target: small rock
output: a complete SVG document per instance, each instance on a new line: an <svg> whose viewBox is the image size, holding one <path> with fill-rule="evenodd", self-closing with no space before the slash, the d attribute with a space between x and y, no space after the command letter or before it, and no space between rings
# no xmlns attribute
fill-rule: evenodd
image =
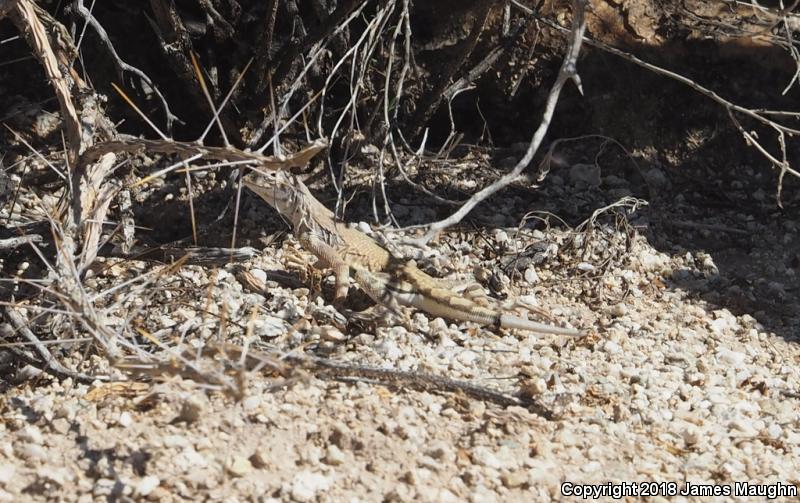
<svg viewBox="0 0 800 503"><path fill-rule="evenodd" d="M504 486L508 488L514 488L524 485L528 480L527 473L521 470L517 470L509 473L506 473L501 476L501 480Z"/></svg>
<svg viewBox="0 0 800 503"><path fill-rule="evenodd" d="M185 399L182 404L180 413L174 422L185 422L190 424L195 422L202 416L206 409L207 405L207 399L204 394L194 393Z"/></svg>
<svg viewBox="0 0 800 503"><path fill-rule="evenodd" d="M403 357L404 353L403 351L395 341L388 340L384 340L379 343L375 346L375 351L380 355L390 361L395 361Z"/></svg>
<svg viewBox="0 0 800 503"><path fill-rule="evenodd" d="M450 447L446 442L439 441L432 444L424 453L429 456L433 459L440 462L445 461L454 457L454 456Z"/></svg>
<svg viewBox="0 0 800 503"><path fill-rule="evenodd" d="M623 303L618 303L611 307L610 314L616 317L621 317L627 314L628 310L627 306Z"/></svg>
<svg viewBox="0 0 800 503"><path fill-rule="evenodd" d="M253 471L253 467L249 459L241 456L234 456L224 465L227 472L236 477L242 477Z"/></svg>
<svg viewBox="0 0 800 503"><path fill-rule="evenodd" d="M249 413L257 409L261 405L262 401L261 397L257 395L250 395L243 400L242 403L243 410Z"/></svg>
<svg viewBox="0 0 800 503"><path fill-rule="evenodd" d="M265 286L267 281L267 276L266 272L260 269L254 268L249 270L250 275L252 275L253 279Z"/></svg>
<svg viewBox="0 0 800 503"><path fill-rule="evenodd" d="M646 271L657 271L662 269L666 265L667 260L663 254L645 252L640 255L640 260Z"/></svg>
<svg viewBox="0 0 800 503"><path fill-rule="evenodd" d="M170 448L174 447L178 447L183 448L189 446L189 441L186 437L181 435L174 434L172 435L167 435L163 437L163 442L164 446Z"/></svg>
<svg viewBox="0 0 800 503"><path fill-rule="evenodd" d="M719 271L713 260L713 258L709 255L702 255L698 254L698 256L701 260L701 265L704 275L709 276L715 276L719 275Z"/></svg>
<svg viewBox="0 0 800 503"><path fill-rule="evenodd" d="M694 427L690 427L685 429L681 431L681 435L686 446L691 447L695 445L699 442L700 437L697 431Z"/></svg>
<svg viewBox="0 0 800 503"><path fill-rule="evenodd" d="M126 428L132 425L133 421L132 415L127 411L123 411L120 415L117 421L120 426Z"/></svg>
<svg viewBox="0 0 800 503"><path fill-rule="evenodd" d="M603 350L607 353L611 355L619 354L623 352L623 350L621 346L615 342L611 340L606 340L603 344Z"/></svg>
<svg viewBox="0 0 800 503"><path fill-rule="evenodd" d="M718 348L716 354L718 359L722 362L730 365L735 368L739 368L744 362L746 358L746 354L723 348Z"/></svg>
<svg viewBox="0 0 800 503"><path fill-rule="evenodd" d="M325 326L320 328L320 335L322 340L332 342L338 343L346 341L346 336L342 332L336 328L332 326Z"/></svg>
<svg viewBox="0 0 800 503"><path fill-rule="evenodd" d="M525 281L530 284L536 284L539 282L539 278L534 267L530 266L525 270L524 277Z"/></svg>
<svg viewBox="0 0 800 503"><path fill-rule="evenodd" d="M182 471L185 472L192 468L198 467L201 468L206 467L208 463L204 456L199 453L192 447L187 447L180 452L174 459L174 463L177 468Z"/></svg>
<svg viewBox="0 0 800 503"><path fill-rule="evenodd" d="M66 401L63 403L56 409L55 414L55 418L63 418L69 421L73 421L76 416L78 411L78 407L77 402L73 401Z"/></svg>
<svg viewBox="0 0 800 503"><path fill-rule="evenodd" d="M326 454L324 458L324 463L334 466L338 466L346 462L346 457L344 453L335 445L332 444L328 446Z"/></svg>
<svg viewBox="0 0 800 503"><path fill-rule="evenodd" d="M21 441L39 445L43 444L43 437L38 427L32 425L28 425L21 430L17 434L17 438Z"/></svg>
<svg viewBox="0 0 800 503"><path fill-rule="evenodd" d="M44 465L37 470L37 475L40 479L49 481L60 487L62 487L73 478L72 474L65 468L58 468L51 466Z"/></svg>
<svg viewBox="0 0 800 503"><path fill-rule="evenodd" d="M643 173L643 176L649 186L653 188L665 188L669 186L669 181L664 172L660 169L652 167Z"/></svg>
<svg viewBox="0 0 800 503"><path fill-rule="evenodd" d="M471 455L473 462L479 465L484 466L489 468L500 469L502 466L501 462L493 452L487 448L482 446L477 446L474 450Z"/></svg>
<svg viewBox="0 0 800 503"><path fill-rule="evenodd" d="M59 434L64 435L68 432L71 426L69 421L63 418L59 418L53 420L50 424L51 429L55 432Z"/></svg>
<svg viewBox="0 0 800 503"><path fill-rule="evenodd" d="M50 395L46 395L34 399L31 403L31 408L39 415L43 417L49 421L53 419L54 413L53 407L54 405L53 399Z"/></svg>
<svg viewBox="0 0 800 503"><path fill-rule="evenodd" d="M469 402L469 414L475 418L482 418L486 411L486 405L484 401L474 400Z"/></svg>
<svg viewBox="0 0 800 503"><path fill-rule="evenodd" d="M547 385L543 378L531 378L530 379L526 379L520 383L520 391L529 397L536 397L540 396L547 391Z"/></svg>
<svg viewBox="0 0 800 503"><path fill-rule="evenodd" d="M768 437L775 439L781 438L783 434L783 431L780 425L773 423L767 429L767 433ZM0 483L2 480L0 477Z"/></svg>
<svg viewBox="0 0 800 503"><path fill-rule="evenodd" d="M781 283L774 281L770 281L767 285L768 290L772 293L774 293L782 297L785 293L785 285Z"/></svg>
<svg viewBox="0 0 800 503"><path fill-rule="evenodd" d="M102 478L95 481L92 493L94 496L105 497L109 497L112 493L116 485L116 480L106 478Z"/></svg>
<svg viewBox="0 0 800 503"><path fill-rule="evenodd" d="M464 366L467 367L472 367L475 363L480 357L475 351L465 350L458 353L456 360Z"/></svg>
<svg viewBox="0 0 800 503"><path fill-rule="evenodd" d="M314 500L318 492L329 489L331 485L331 480L327 477L321 474L308 471L301 471L295 475L292 481L291 491L291 495L293 499L299 502L305 502Z"/></svg>
<svg viewBox="0 0 800 503"><path fill-rule="evenodd" d="M151 494L160 484L160 480L158 477L150 475L144 477L136 484L135 489L135 494L140 496L145 497Z"/></svg>
<svg viewBox="0 0 800 503"><path fill-rule="evenodd" d="M48 459L48 454L40 445L29 443L25 443L19 442L14 448L16 453L19 457L28 461L43 461Z"/></svg>
<svg viewBox="0 0 800 503"><path fill-rule="evenodd" d="M582 472L589 473L596 472L602 469L603 465L597 461L591 461L585 464L580 468Z"/></svg>
<svg viewBox="0 0 800 503"><path fill-rule="evenodd" d="M737 418L730 422L729 426L733 429L737 430L746 436L750 437L754 437L758 435L758 431L754 428L749 420L742 418Z"/></svg>
<svg viewBox="0 0 800 503"><path fill-rule="evenodd" d="M2 464L0 467L0 484L4 485L8 483L14 477L16 470L15 466L11 464Z"/></svg>
<svg viewBox="0 0 800 503"><path fill-rule="evenodd" d="M251 463L255 468L262 469L269 465L269 457L267 452L261 449L255 451L255 453L251 455L249 459Z"/></svg>
<svg viewBox="0 0 800 503"><path fill-rule="evenodd" d="M163 501L172 501L172 494L165 488L158 486L147 496L147 500L150 501L162 502Z"/></svg>

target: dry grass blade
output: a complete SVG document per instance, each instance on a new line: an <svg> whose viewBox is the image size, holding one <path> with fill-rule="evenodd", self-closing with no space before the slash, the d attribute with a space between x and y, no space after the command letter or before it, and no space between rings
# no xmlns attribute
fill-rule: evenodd
<svg viewBox="0 0 800 503"><path fill-rule="evenodd" d="M219 118L219 111L215 105L208 89L205 79L197 61L195 53L191 51L190 57L194 71L207 102L213 113L213 120L217 125L225 146L230 148L230 143L225 132L225 130Z"/></svg>
<svg viewBox="0 0 800 503"><path fill-rule="evenodd" d="M39 60L49 80L58 99L64 125L67 134L68 150L67 159L70 165L74 165L82 149L82 141L78 116L70 94L70 83L59 67L59 61L55 54L46 30L38 16L36 5L30 0L17 0L9 10L11 18L20 32L24 34L27 41L36 56Z"/></svg>
<svg viewBox="0 0 800 503"><path fill-rule="evenodd" d="M16 333L20 334L32 344L43 364L31 359L26 359L28 363L39 367L44 371L58 378L72 378L80 382L90 383L96 380L107 380L108 376L96 376L74 371L65 367L57 360L53 356L38 337L33 333L24 317L13 307L5 305L2 309L5 318L10 322ZM12 350L17 356L24 355L24 352L9 347L8 350Z"/></svg>

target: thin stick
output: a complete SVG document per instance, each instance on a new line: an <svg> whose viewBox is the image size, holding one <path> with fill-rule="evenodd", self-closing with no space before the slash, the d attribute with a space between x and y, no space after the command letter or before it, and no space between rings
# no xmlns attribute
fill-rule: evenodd
<svg viewBox="0 0 800 503"><path fill-rule="evenodd" d="M224 143L224 147L229 147L230 143L228 139L223 126L219 118L219 112L211 96L196 57L194 51L190 51L190 59L194 69L202 91L213 114L212 122L216 122ZM200 141L202 144L202 138L204 138L205 131ZM237 83L241 79L237 79Z"/></svg>
<svg viewBox="0 0 800 503"><path fill-rule="evenodd" d="M94 376L71 370L63 366L59 361L55 359L47 348L43 345L39 339L28 327L26 321L15 308L8 306L4 306L2 310L6 319L10 322L14 329L29 341L45 364L42 370L58 378L70 378L82 382L92 382L95 380L108 380L108 376ZM23 352L13 351L17 348L7 348L18 355ZM38 362L29 362L36 367Z"/></svg>
<svg viewBox="0 0 800 503"><path fill-rule="evenodd" d="M91 25L111 55L120 70L129 72L135 74L152 88L161 101L163 107L165 112L167 132L171 132L173 120L181 121L177 116L173 115L165 98L155 83L141 70L127 63L121 59L110 40L106 31L93 15L83 4L83 0L75 0L73 9L84 19L87 24Z"/></svg>

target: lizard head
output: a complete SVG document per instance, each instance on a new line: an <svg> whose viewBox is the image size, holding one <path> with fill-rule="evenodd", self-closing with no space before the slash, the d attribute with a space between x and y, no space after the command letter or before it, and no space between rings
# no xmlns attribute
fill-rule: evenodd
<svg viewBox="0 0 800 503"><path fill-rule="evenodd" d="M266 202L280 211L290 205L293 197L293 193L291 181L291 176L284 171L269 171L259 168L251 168L249 173L244 176L242 180L243 185L263 199Z"/></svg>
<svg viewBox="0 0 800 503"><path fill-rule="evenodd" d="M297 191L306 187L291 174L287 170L294 167L301 167L307 165L314 156L328 146L326 138L319 138L299 151L287 157L263 158L264 162L252 166L242 180L243 185L258 195L282 214L284 208L293 208L299 196Z"/></svg>
<svg viewBox="0 0 800 503"><path fill-rule="evenodd" d="M242 184L260 197L294 225L297 219L301 217L305 210L302 205L304 200L302 193L305 186L298 183L293 175L284 170L270 171L259 168L250 168L250 172L242 178Z"/></svg>

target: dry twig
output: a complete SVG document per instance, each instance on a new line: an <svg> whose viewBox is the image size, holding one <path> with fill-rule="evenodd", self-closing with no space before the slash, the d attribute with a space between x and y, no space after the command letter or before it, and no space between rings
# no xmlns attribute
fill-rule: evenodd
<svg viewBox="0 0 800 503"><path fill-rule="evenodd" d="M413 241L414 244L423 246L430 242L439 232L459 222L476 206L517 179L522 172L532 160L549 128L561 92L567 80L573 80L580 91L581 87L576 67L585 28L584 14L585 0L574 0L573 19L569 44L558 75L548 95L542 119L530 142L525 155L520 159L512 170L490 185L479 191L467 200L457 211L447 218L429 225L426 235Z"/></svg>

